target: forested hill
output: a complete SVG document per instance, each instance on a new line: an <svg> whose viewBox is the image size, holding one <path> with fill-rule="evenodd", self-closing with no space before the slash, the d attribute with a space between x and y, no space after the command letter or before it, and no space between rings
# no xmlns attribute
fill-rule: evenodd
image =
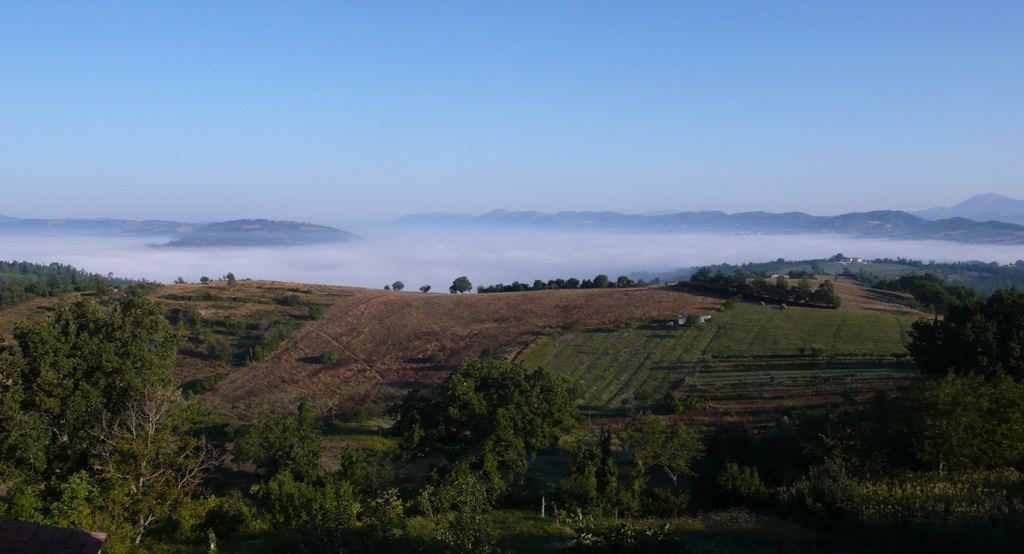
<svg viewBox="0 0 1024 554"><path fill-rule="evenodd" d="M306 223L286 222L258 219L247 219L208 224L197 228L170 242L166 246L277 246L307 244L316 244L351 241L360 238L354 234L330 227Z"/></svg>
<svg viewBox="0 0 1024 554"><path fill-rule="evenodd" d="M246 219L208 223L196 223L156 220L139 221L118 219L22 219L0 216L0 235L29 236L87 236L138 237L150 239L162 246L184 246L195 247L218 246L283 246L347 242L358 239L357 235L335 228L311 223L260 219Z"/></svg>
<svg viewBox="0 0 1024 554"><path fill-rule="evenodd" d="M105 276L86 272L66 264L54 263L47 265L21 261L0 261L0 308L7 308L40 297L49 297L68 292L104 292L108 287L141 282L137 280L114 277L111 273Z"/></svg>

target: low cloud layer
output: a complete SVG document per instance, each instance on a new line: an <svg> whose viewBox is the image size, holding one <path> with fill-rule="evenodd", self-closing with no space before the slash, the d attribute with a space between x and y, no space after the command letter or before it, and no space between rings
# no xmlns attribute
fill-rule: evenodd
<svg viewBox="0 0 1024 554"><path fill-rule="evenodd" d="M601 272L613 277L638 271L667 272L699 265L829 257L836 253L867 258L900 257L939 262L977 260L1006 264L1024 258L1024 247L972 245L937 241L887 241L815 235L784 236L689 234L624 234L517 231L483 232L476 230L376 230L364 233L366 241L310 247L266 248L154 248L137 239L52 237L5 237L0 245L0 259L69 264L91 272L168 283L180 276L193 283L203 275L216 279L230 272L241 278L357 286L379 288L400 279L410 291L429 283L436 292L445 292L454 278L466 274L475 286L564 277L590 278Z"/></svg>

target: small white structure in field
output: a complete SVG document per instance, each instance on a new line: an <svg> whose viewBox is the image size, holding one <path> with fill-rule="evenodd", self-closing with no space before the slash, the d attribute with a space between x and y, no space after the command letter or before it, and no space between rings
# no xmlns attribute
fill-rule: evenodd
<svg viewBox="0 0 1024 554"><path fill-rule="evenodd" d="M691 315L688 314L678 314L677 321L677 325L681 326L686 324ZM711 315L702 315L698 316L695 316L700 323L705 323L711 320Z"/></svg>

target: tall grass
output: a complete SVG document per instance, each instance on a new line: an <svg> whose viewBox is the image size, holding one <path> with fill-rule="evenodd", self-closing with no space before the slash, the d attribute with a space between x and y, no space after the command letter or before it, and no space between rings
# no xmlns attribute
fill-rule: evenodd
<svg viewBox="0 0 1024 554"><path fill-rule="evenodd" d="M823 485L813 479L799 483L784 495L791 500L816 498L822 502L796 502L800 507L828 520L830 524L845 532L887 543L897 542L912 551L949 552L1024 552L1024 476L1011 468L996 471L955 474L918 473L859 483L848 480L834 480Z"/></svg>

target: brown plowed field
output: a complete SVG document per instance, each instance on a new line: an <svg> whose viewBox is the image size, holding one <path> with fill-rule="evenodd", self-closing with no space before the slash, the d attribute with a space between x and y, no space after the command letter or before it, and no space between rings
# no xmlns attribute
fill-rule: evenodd
<svg viewBox="0 0 1024 554"><path fill-rule="evenodd" d="M656 287L639 289L563 290L514 293L453 295L353 289L345 289L340 301L327 307L324 319L307 323L279 350L265 361L231 369L228 377L211 392L202 396L203 402L224 410L226 417L248 419L270 411L290 409L302 399L308 399L326 413L377 407L396 398L409 389L435 383L456 366L479 355L485 348L510 358L539 334L553 332L574 321L584 326L675 318L678 313L713 310L721 301ZM338 353L338 362L326 366L310 361L326 350ZM429 365L425 359L437 350L445 354L443 366Z"/></svg>

